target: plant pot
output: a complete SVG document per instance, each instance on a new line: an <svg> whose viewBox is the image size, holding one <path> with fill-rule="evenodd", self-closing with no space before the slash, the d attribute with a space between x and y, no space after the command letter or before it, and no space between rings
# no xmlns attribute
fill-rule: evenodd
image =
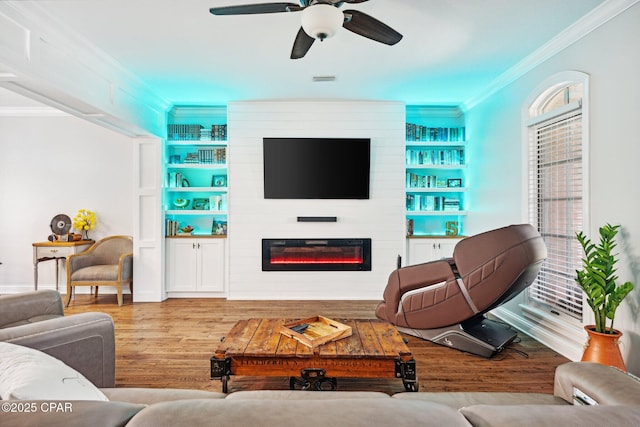
<svg viewBox="0 0 640 427"><path fill-rule="evenodd" d="M595 331L595 325L588 325L583 327L588 334L588 338L581 361L592 362L596 362L604 365L616 367L626 372L626 367L619 348L619 340L623 333L613 328L613 333L600 333Z"/></svg>

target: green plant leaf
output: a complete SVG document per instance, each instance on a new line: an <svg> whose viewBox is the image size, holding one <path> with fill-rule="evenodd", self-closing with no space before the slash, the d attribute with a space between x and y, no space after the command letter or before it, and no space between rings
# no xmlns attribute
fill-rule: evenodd
<svg viewBox="0 0 640 427"><path fill-rule="evenodd" d="M614 292L612 292L606 306L606 314L609 319L613 320L615 316L615 313L619 305L626 296L632 291L634 287L631 282L625 282L625 283L616 288Z"/></svg>

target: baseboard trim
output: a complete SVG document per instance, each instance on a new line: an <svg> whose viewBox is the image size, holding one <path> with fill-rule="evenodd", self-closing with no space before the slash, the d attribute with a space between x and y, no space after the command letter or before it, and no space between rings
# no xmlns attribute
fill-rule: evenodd
<svg viewBox="0 0 640 427"><path fill-rule="evenodd" d="M537 323L525 317L511 311L503 307L499 307L491 311L492 315L516 328L521 332L527 335L567 358L573 361L577 361L581 359L583 351L584 340L582 334L577 330L574 336L559 334L554 328L546 327L544 323Z"/></svg>

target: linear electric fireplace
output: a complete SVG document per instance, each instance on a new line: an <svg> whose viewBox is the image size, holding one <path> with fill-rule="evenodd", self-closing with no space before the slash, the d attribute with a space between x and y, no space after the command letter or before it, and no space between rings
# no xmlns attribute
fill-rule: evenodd
<svg viewBox="0 0 640 427"><path fill-rule="evenodd" d="M262 239L262 271L371 271L371 239Z"/></svg>

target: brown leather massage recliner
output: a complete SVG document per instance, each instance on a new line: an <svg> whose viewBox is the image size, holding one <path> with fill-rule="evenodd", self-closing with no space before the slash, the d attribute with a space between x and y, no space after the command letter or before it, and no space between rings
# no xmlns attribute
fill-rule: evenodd
<svg viewBox="0 0 640 427"><path fill-rule="evenodd" d="M516 337L517 333L507 325L486 318L484 314L511 299L527 287L534 281L547 254L546 247L540 235L534 227L528 224L520 224L497 229L463 239L455 246L453 257L397 269L391 273L382 300L376 308L376 316L393 324L402 332L457 349L489 358L500 351Z"/></svg>

